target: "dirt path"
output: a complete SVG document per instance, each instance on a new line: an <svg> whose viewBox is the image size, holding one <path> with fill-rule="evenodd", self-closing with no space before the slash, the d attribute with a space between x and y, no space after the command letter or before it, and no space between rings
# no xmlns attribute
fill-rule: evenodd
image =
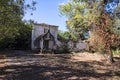
<svg viewBox="0 0 120 80"><path fill-rule="evenodd" d="M0 80L120 80L120 57L116 57L115 60L116 62L113 64L106 64L101 55L95 54L82 53L79 53L75 54L51 54L53 55L47 54L43 55L37 54L28 54L26 55L22 54L6 55L6 58L4 59L0 59Z"/></svg>

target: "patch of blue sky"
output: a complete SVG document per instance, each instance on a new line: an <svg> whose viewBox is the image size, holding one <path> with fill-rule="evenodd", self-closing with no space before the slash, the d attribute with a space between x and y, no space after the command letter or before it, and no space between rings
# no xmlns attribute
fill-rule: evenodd
<svg viewBox="0 0 120 80"><path fill-rule="evenodd" d="M119 2L117 1L119 0L115 0L115 1L109 3L105 6L105 10L108 12L109 12L113 13Z"/></svg>

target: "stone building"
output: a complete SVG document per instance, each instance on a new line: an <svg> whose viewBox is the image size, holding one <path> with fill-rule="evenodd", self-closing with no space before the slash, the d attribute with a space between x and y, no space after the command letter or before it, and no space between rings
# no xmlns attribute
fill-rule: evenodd
<svg viewBox="0 0 120 80"><path fill-rule="evenodd" d="M58 26L46 24L44 23L37 24L39 23L35 23L33 24L32 37L32 41L31 46L32 50L50 50L54 49L57 44L58 40L57 42L58 29Z"/></svg>
<svg viewBox="0 0 120 80"><path fill-rule="evenodd" d="M58 26L46 24L44 23L37 24L39 23L35 23L33 24L32 37L31 46L32 50L35 50L43 52L44 51L52 51L50 50L59 51L64 51L65 45L69 50L70 51L79 51L83 50L87 48L87 46L86 42L80 41L82 40L74 41L70 40L66 42L59 39L58 32Z"/></svg>

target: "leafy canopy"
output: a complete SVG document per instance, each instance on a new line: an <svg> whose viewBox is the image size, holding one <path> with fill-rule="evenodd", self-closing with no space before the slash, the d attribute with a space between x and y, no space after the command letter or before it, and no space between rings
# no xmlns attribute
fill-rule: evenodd
<svg viewBox="0 0 120 80"><path fill-rule="evenodd" d="M24 27L26 27L25 23L22 19L24 15L25 14L27 9L31 9L33 10L36 8L34 7L36 3L35 2L31 2L31 6L30 4L25 4L25 0L1 0L0 3L0 37L1 35L0 40L0 45L4 45L5 44L14 42L14 40L15 40L17 36L21 35L20 32L23 28L24 30ZM24 34L26 34L25 32Z"/></svg>
<svg viewBox="0 0 120 80"><path fill-rule="evenodd" d="M83 34L88 31L88 30L95 21L99 18L100 14L100 13L99 11L103 9L101 6L102 3L100 1L96 1L93 3L91 3L86 0L87 1L83 0L71 0L67 3L59 6L60 13L68 18L66 22L68 30L70 30L71 33L74 34L75 37L79 39L80 38L82 38Z"/></svg>

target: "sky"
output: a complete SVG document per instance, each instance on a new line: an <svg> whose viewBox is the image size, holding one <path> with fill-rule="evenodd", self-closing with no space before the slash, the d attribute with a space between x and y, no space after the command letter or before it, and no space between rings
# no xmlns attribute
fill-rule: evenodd
<svg viewBox="0 0 120 80"><path fill-rule="evenodd" d="M108 3L105 7L106 11L109 12L113 13L115 9L119 3L119 0L113 0L112 2Z"/></svg>
<svg viewBox="0 0 120 80"><path fill-rule="evenodd" d="M59 30L66 31L67 30L65 26L66 26L66 22L65 24L66 19L65 16L60 16L60 11L59 13L58 5L62 4L67 2L67 0L36 0L37 4L36 5L36 9L37 10L33 11L33 15L30 15L30 11L28 10L24 17L25 20L30 20L31 19L38 23L44 23L52 25L56 25L59 26ZM26 0L26 3L29 3L30 1L31 0Z"/></svg>

